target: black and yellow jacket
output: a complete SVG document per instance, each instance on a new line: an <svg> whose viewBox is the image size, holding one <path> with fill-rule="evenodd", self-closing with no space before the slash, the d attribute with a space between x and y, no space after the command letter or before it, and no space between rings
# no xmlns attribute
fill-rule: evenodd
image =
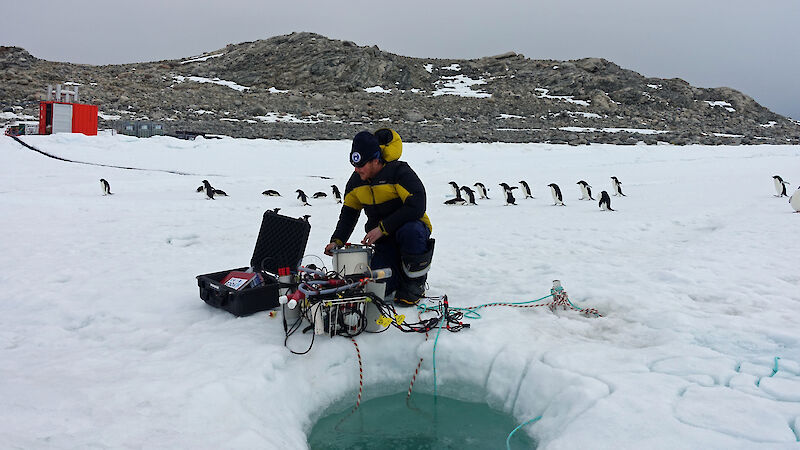
<svg viewBox="0 0 800 450"><path fill-rule="evenodd" d="M367 217L365 232L379 226L384 235L391 235L401 226L407 222L419 219L432 231L432 227L426 212L426 193L421 180L406 162L395 160L386 163L373 179L363 181L355 171L347 182L341 213L331 240L341 246L349 239L357 223L362 209Z"/></svg>

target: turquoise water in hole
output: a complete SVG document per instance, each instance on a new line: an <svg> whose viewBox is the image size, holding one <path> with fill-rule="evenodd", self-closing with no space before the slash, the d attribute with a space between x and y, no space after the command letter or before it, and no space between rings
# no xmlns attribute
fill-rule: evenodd
<svg viewBox="0 0 800 450"><path fill-rule="evenodd" d="M351 409L321 418L311 430L308 441L312 450L350 449L355 450L380 449L404 450L473 449L505 449L507 436L519 425L514 418L492 409L485 404L464 402L444 397L413 393L409 406L406 401L406 392L373 399L362 403L357 411L351 414ZM510 441L512 449L536 449L536 444L527 436L524 427L516 431Z"/></svg>

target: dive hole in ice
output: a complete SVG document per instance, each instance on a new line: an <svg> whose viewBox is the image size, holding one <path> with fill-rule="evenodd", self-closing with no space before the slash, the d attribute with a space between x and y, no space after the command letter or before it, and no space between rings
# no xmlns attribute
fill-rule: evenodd
<svg viewBox="0 0 800 450"><path fill-rule="evenodd" d="M405 392L365 400L354 412L351 398L346 398L329 408L321 418L315 423L308 436L308 442L311 450L362 449L466 449L506 448L506 440L511 432L519 425L513 417L489 407L486 403L468 402L438 395L414 392L410 399ZM511 437L509 444L511 449L535 449L536 445L523 429L519 429Z"/></svg>

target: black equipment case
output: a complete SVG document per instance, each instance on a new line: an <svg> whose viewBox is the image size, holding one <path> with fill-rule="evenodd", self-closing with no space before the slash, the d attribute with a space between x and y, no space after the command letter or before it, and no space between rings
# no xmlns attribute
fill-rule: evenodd
<svg viewBox="0 0 800 450"><path fill-rule="evenodd" d="M268 210L264 215L250 264L254 271L261 272L265 281L257 287L245 287L240 290L231 288L220 282L232 271L246 271L248 267L233 269L196 276L201 299L211 306L225 310L237 316L245 316L279 306L279 283L277 279L264 273L263 271L276 274L279 268L288 267L295 274L304 253L310 231L310 225L306 220L287 217Z"/></svg>

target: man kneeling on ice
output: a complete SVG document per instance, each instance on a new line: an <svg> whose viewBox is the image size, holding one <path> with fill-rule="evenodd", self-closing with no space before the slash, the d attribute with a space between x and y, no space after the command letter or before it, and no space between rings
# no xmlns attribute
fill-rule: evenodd
<svg viewBox="0 0 800 450"><path fill-rule="evenodd" d="M367 217L366 234L360 243L374 246L374 253L370 265L373 269L392 268L392 275L386 284L387 300L393 291L395 304L402 306L416 305L425 293L425 286L434 248L434 240L430 238L432 227L426 212L426 196L425 189L420 179L407 163L398 160L402 152L402 143L398 133L389 129L382 129L372 133L363 130L354 137L350 154L350 162L354 167L354 171L347 183L342 208L335 231L324 251L325 255L331 255L334 248L342 247L352 234L363 208Z"/></svg>

